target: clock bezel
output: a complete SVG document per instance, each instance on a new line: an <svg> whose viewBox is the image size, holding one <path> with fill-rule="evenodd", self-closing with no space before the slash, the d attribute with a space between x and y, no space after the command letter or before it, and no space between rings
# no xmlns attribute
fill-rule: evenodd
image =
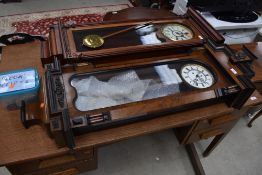
<svg viewBox="0 0 262 175"><path fill-rule="evenodd" d="M166 39L170 40L174 42L183 41L187 41L193 39L195 37L195 33L190 26L182 23L176 22L172 23L171 23L163 25L160 29L161 33L165 38ZM174 40L166 36L163 31L165 27L172 25L173 25L175 24L179 26L183 26L181 27L187 28L187 31L188 29L191 33L192 35L192 38L185 40Z"/></svg>
<svg viewBox="0 0 262 175"><path fill-rule="evenodd" d="M195 60L190 63L187 63L182 66L181 67L179 73L183 81L184 82L191 87L195 89L206 89L210 88L216 84L217 82L217 77L216 73L211 66L208 65L200 61L197 61ZM182 75L182 71L185 66L192 64L191 65L193 64L198 65L199 65L203 67L211 73L213 77L212 76L213 80L213 84L211 86L204 88L200 88L193 86L185 80L185 79Z"/></svg>

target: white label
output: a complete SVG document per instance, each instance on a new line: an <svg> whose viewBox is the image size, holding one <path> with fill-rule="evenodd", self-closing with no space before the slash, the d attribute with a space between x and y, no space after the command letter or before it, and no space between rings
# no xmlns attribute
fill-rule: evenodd
<svg viewBox="0 0 262 175"><path fill-rule="evenodd" d="M159 65L161 66L156 66L154 67L160 78L162 83L165 85L178 84L182 82L181 78L180 78L175 69L171 69L167 66L169 65Z"/></svg>
<svg viewBox="0 0 262 175"><path fill-rule="evenodd" d="M141 42L145 45L148 44L157 44L162 42L157 38L155 31L154 33L153 31L153 33L142 36L140 36L140 38ZM138 31L142 32L147 30L147 28L143 28L145 29L141 29Z"/></svg>
<svg viewBox="0 0 262 175"><path fill-rule="evenodd" d="M200 34L198 37L202 40L203 38Z"/></svg>
<svg viewBox="0 0 262 175"><path fill-rule="evenodd" d="M249 99L251 99L253 101L257 99L257 97L253 96Z"/></svg>
<svg viewBox="0 0 262 175"><path fill-rule="evenodd" d="M237 71L233 68L229 69L235 74L237 74Z"/></svg>
<svg viewBox="0 0 262 175"><path fill-rule="evenodd" d="M27 70L29 71L18 72L2 75L0 75L0 93L12 92L15 91L27 89L33 88L36 86L35 77L35 71L33 70Z"/></svg>

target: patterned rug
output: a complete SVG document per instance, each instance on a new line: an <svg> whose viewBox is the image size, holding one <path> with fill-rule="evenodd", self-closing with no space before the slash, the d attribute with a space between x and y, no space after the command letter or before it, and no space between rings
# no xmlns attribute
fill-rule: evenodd
<svg viewBox="0 0 262 175"><path fill-rule="evenodd" d="M116 11L131 7L131 4L119 4L121 5L99 6L93 7L77 8L61 10L41 12L26 14L7 16L0 17L0 35L8 34L18 32L27 33L33 35L39 35L47 37L49 32L49 27L52 25L57 24L59 20L63 23L78 24L83 24L91 22L98 22L103 20L103 16L108 12L112 11Z"/></svg>

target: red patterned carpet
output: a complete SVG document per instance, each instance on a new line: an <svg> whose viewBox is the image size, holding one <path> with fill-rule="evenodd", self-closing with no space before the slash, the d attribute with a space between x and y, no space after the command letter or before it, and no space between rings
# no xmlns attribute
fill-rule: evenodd
<svg viewBox="0 0 262 175"><path fill-rule="evenodd" d="M16 32L20 32L27 33L33 35L39 35L46 36L49 32L49 26L51 26L58 23L58 19L59 21L60 19L61 23L66 23L71 22L75 24L84 24L90 22L98 22L103 20L103 16L98 14L88 14L84 15L66 16L63 17L53 18L48 18L35 21L31 22L29 21L25 21L13 22L11 26L16 28Z"/></svg>
<svg viewBox="0 0 262 175"><path fill-rule="evenodd" d="M108 12L113 11L117 11L123 9L131 7L129 4L120 4L122 5L99 6L94 7L78 8L61 10L53 11L42 12L27 14L16 15L0 17L0 36L6 34L17 32L27 33L33 35L48 36L50 26L56 24L60 21L65 24L65 23L76 24L83 24L91 22L98 22L103 20L103 16Z"/></svg>

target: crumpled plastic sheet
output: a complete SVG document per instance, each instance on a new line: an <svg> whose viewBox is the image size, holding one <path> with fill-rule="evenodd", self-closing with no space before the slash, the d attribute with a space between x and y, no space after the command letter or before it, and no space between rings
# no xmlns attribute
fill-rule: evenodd
<svg viewBox="0 0 262 175"><path fill-rule="evenodd" d="M165 85L160 83L156 83L153 81L152 81L145 92L143 96L143 100L146 100L155 98L162 97L173 94L178 93L180 91L179 86L179 84L175 84Z"/></svg>
<svg viewBox="0 0 262 175"><path fill-rule="evenodd" d="M113 106L127 103L149 99L160 97L179 92L179 84L168 85L164 85L161 83L156 83L154 80L150 79L141 80L138 76L134 70L129 70L113 77L106 82L98 80L95 76L90 76L84 79L73 79L71 83L76 89L78 96L75 103L76 108L81 111L86 111L91 110Z"/></svg>

